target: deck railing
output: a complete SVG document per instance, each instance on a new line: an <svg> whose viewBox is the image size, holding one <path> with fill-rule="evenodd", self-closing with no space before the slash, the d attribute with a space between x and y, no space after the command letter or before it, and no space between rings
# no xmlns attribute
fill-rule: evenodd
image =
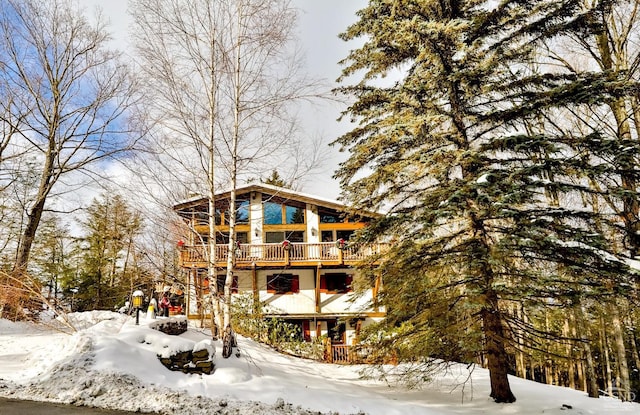
<svg viewBox="0 0 640 415"><path fill-rule="evenodd" d="M321 243L292 243L286 246L280 243L250 244L239 244L236 249L236 264L249 264L257 262L264 263L290 263L316 261L323 262L356 262L361 261L368 257L384 251L389 245L382 243L363 245L349 245L339 248L332 242L323 242ZM183 265L208 262L209 245L199 245L197 246L183 246L181 252L181 260ZM228 245L215 244L215 255L216 263L226 262L228 255Z"/></svg>
<svg viewBox="0 0 640 415"><path fill-rule="evenodd" d="M347 345L331 345L331 358L330 362L340 364L346 364L355 363L355 359L352 353L352 347Z"/></svg>

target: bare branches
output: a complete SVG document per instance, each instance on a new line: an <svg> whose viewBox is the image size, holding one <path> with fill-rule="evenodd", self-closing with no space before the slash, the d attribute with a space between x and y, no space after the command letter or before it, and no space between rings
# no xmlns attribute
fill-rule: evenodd
<svg viewBox="0 0 640 415"><path fill-rule="evenodd" d="M76 330L66 313L56 309L55 304L52 304L43 293L40 282L28 275L24 274L17 276L0 271L0 316L13 320L38 319L43 308L46 307L59 317L55 320L55 324L43 322L42 320L36 320L37 322L46 324L54 329L66 332L75 332Z"/></svg>
<svg viewBox="0 0 640 415"><path fill-rule="evenodd" d="M124 117L136 99L136 84L118 54L107 48L108 35L101 20L92 25L65 1L38 2L30 0L4 0L0 17L0 77L4 91L12 98L11 105L5 105L2 112L8 115L1 120L16 138L20 139L28 150L34 152L40 164L38 186L27 212L27 223L20 242L15 269L23 269L27 264L29 253L45 204L53 189L62 177L72 172L86 170L97 163L127 154L135 149L136 140L132 139Z"/></svg>

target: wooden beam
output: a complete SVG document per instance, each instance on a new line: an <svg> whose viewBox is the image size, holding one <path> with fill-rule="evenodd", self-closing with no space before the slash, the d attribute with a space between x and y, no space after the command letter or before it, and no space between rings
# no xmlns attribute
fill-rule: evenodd
<svg viewBox="0 0 640 415"><path fill-rule="evenodd" d="M254 312L259 312L259 289L258 285L257 272L255 262L252 266L251 270L252 280L253 302L253 306Z"/></svg>
<svg viewBox="0 0 640 415"><path fill-rule="evenodd" d="M320 291L321 269L322 265L319 263L316 268L315 273L316 271L315 278L315 307L316 313L320 313L321 311Z"/></svg>

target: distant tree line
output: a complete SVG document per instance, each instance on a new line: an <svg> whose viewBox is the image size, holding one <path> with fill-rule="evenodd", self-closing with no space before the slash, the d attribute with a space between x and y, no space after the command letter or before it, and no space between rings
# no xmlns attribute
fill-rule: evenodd
<svg viewBox="0 0 640 415"><path fill-rule="evenodd" d="M37 287L45 302L30 302L25 298L26 309L18 308L20 302L10 301L3 304L3 316L9 318L20 318L29 317L23 313L33 313L34 318L44 305L52 308L57 312L70 312L100 309L115 310L124 305L134 290L142 290L148 295L152 295L157 283L172 284L177 276L177 257L168 258L168 262L175 265L165 269L164 275L141 248L140 239L143 232L141 213L132 208L120 195L104 194L92 201L86 210L86 215L77 217L75 222L64 224L56 217L47 217L40 227L37 240L33 249L33 259L21 281ZM10 275L11 261L1 263L5 275ZM2 280L1 285L4 290L10 290L9 284ZM78 229L72 237L69 230L70 225Z"/></svg>

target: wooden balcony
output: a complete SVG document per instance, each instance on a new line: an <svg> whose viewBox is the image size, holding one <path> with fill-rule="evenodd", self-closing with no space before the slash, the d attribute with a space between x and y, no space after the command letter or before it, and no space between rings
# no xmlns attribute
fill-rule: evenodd
<svg viewBox="0 0 640 415"><path fill-rule="evenodd" d="M240 244L236 250L236 268L244 268L272 266L274 267L295 265L300 266L316 266L320 264L324 266L353 265L387 249L388 244L382 243L363 246L347 245L340 250L333 241L323 243L291 243L286 249L281 243L249 244ZM199 245L197 246L183 246L180 255L181 266L192 268L207 268L209 245ZM226 267L228 254L228 245L215 245L215 262L217 267Z"/></svg>

